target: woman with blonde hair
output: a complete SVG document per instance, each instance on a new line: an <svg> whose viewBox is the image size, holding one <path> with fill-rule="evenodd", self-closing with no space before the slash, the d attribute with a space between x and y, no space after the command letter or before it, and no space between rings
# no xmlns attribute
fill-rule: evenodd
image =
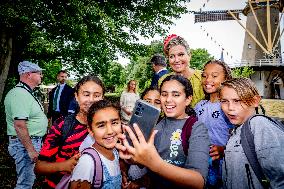
<svg viewBox="0 0 284 189"><path fill-rule="evenodd" d="M193 88L193 97L191 103L191 107L193 107L201 100L205 98L205 97L201 83L202 82L201 71L190 68L191 52L188 44L185 40L185 39L181 37L174 34L168 36L167 37L164 41L164 53L167 58L168 58L169 64L173 72L165 75L159 79L159 86L165 77L166 78L169 75L178 74L176 75L181 75L186 78L190 81Z"/></svg>
<svg viewBox="0 0 284 189"><path fill-rule="evenodd" d="M136 101L137 100L140 98L138 93L137 92L137 82L134 80L130 80L127 84L127 90L122 92L120 99L121 113L122 120L125 122L127 122L129 121L132 114L133 109Z"/></svg>

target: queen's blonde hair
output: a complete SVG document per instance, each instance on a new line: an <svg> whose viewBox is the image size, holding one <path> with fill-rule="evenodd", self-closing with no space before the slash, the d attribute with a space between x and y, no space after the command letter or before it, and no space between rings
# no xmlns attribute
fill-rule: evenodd
<svg viewBox="0 0 284 189"><path fill-rule="evenodd" d="M177 36L171 39L170 40L170 41L165 44L164 51L166 57L170 56L169 55L169 49L175 46L180 45L184 47L185 47L187 54L190 55L190 48L186 40L183 38L179 36Z"/></svg>

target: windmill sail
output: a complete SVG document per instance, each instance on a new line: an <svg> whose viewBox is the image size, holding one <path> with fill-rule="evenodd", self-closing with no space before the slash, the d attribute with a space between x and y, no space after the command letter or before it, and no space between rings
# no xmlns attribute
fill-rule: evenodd
<svg viewBox="0 0 284 189"><path fill-rule="evenodd" d="M234 19L230 14L229 15L227 10L221 10L219 11L209 11L195 12L195 23L202 22L222 21L229 20L234 20ZM230 10L235 13L235 15L239 20L239 13L243 12L241 11L243 10Z"/></svg>

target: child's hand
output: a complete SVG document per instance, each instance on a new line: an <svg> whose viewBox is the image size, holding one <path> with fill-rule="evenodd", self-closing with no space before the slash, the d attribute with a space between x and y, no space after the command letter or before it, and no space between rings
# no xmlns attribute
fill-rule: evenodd
<svg viewBox="0 0 284 189"><path fill-rule="evenodd" d="M120 142L118 143L116 143L115 147L118 151L119 149L119 155L121 159L128 160L132 158L132 156L127 150L125 146L125 145L129 145L125 135L121 133L116 136L119 138Z"/></svg>
<svg viewBox="0 0 284 189"><path fill-rule="evenodd" d="M128 177L123 175L122 178L122 189L127 189L131 182L132 181L128 181Z"/></svg>
<svg viewBox="0 0 284 189"><path fill-rule="evenodd" d="M127 189L140 189L141 187L139 184L134 181L130 181L129 185L128 185Z"/></svg>
<svg viewBox="0 0 284 189"><path fill-rule="evenodd" d="M76 154L72 157L69 159L65 161L64 162L63 167L64 165L63 170L64 172L71 173L77 164L78 161L80 157L80 153L79 153L77 154Z"/></svg>
<svg viewBox="0 0 284 189"><path fill-rule="evenodd" d="M223 157L224 153L224 151L225 147L223 146L212 145L211 147L210 145L210 149L209 154L212 158L213 161L219 159L221 159Z"/></svg>
<svg viewBox="0 0 284 189"><path fill-rule="evenodd" d="M159 166L156 164L156 160L161 159L154 145L154 138L157 131L153 131L150 137L148 142L146 142L146 141L143 134L137 125L138 124L132 124L134 125L134 129L138 137L138 140L131 128L127 126L124 126L124 128L129 135L131 139L134 146L135 147L130 146L127 141L124 145L128 152L132 155L132 159L136 162L150 168L154 166Z"/></svg>

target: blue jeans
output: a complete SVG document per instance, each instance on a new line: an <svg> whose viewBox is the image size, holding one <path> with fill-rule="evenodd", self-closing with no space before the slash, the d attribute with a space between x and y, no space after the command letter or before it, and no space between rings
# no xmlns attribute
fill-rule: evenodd
<svg viewBox="0 0 284 189"><path fill-rule="evenodd" d="M26 149L18 138L13 139L9 138L9 144L8 149L9 153L13 158L15 160L17 176L17 184L15 188L16 189L31 189L34 183L35 178L34 169L34 165L35 165L31 160ZM39 152L41 148L41 143L42 139L43 138L40 137L36 138L32 138L31 140L35 150Z"/></svg>

